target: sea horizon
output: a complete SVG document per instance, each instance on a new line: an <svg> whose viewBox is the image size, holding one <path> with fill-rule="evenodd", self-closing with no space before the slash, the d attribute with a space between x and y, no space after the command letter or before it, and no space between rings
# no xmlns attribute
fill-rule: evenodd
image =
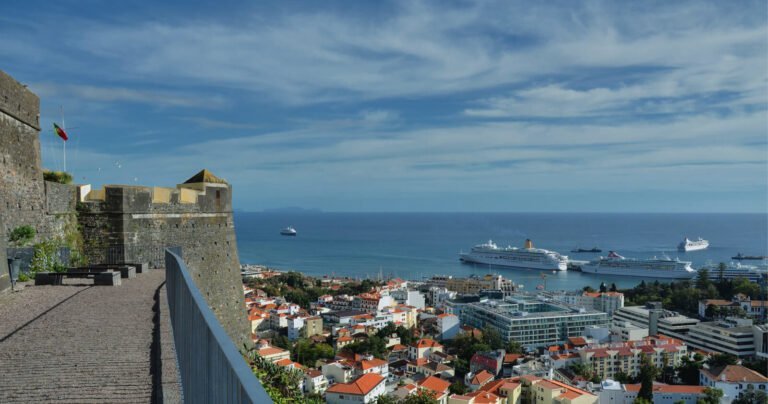
<svg viewBox="0 0 768 404"><path fill-rule="evenodd" d="M532 239L535 246L560 252L573 260L590 260L614 250L627 257L646 258L665 255L693 262L694 269L710 263L728 262L739 252L750 255L766 255L768 215L760 213L547 213L519 212L513 213L449 212L248 212L236 211L235 224L241 263L258 264L285 271L295 271L318 277L334 275L357 278L398 277L411 280L419 280L436 275L467 276L491 273L500 274L523 286L523 290L534 290L544 283L541 275L546 274L547 290L576 290L588 286L596 288L603 282L625 288L653 278L639 278L603 275L599 276L570 271L548 271L515 269L504 267L461 264L457 254L491 238L501 246L521 246L525 239ZM694 252L678 252L676 246L684 237L709 239L712 245L707 250ZM279 230L292 225L299 232L297 237L280 236ZM591 248L596 246L602 249L602 253L570 253L573 248Z"/></svg>

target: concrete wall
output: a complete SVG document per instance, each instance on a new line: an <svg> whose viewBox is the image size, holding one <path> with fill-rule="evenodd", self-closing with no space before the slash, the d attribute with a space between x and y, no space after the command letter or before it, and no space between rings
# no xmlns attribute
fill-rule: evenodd
<svg viewBox="0 0 768 404"><path fill-rule="evenodd" d="M248 341L249 329L242 290L231 203L231 186L224 184L182 184L168 196L162 188L123 186L107 186L104 191L105 201L85 201L78 205L80 222L85 243L86 254L92 263L116 259L107 255L117 254L120 260L127 262L149 262L155 266L162 266L162 248L173 246L180 246L185 261L202 293L226 330L235 341ZM152 202L158 200L170 200L166 202ZM155 195L159 188L161 195Z"/></svg>

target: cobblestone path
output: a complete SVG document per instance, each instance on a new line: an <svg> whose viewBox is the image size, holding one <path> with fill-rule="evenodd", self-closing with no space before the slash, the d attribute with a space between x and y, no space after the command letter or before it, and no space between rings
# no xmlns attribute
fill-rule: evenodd
<svg viewBox="0 0 768 404"><path fill-rule="evenodd" d="M0 295L0 403L64 402L81 403L108 403L151 402L153 393L152 357L155 295L165 278L164 270L151 270L132 279L122 279L122 286L89 286L78 280L79 286L28 286L19 292Z"/></svg>

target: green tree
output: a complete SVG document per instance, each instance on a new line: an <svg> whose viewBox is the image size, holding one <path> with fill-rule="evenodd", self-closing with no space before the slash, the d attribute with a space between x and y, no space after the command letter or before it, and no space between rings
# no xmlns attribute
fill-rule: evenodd
<svg viewBox="0 0 768 404"><path fill-rule="evenodd" d="M702 290L707 289L711 284L709 277L709 271L706 267L702 267L704 268L699 269L697 278L696 283L696 288Z"/></svg>
<svg viewBox="0 0 768 404"><path fill-rule="evenodd" d="M713 304L710 304L706 307L705 312L705 317L713 319L718 317L720 313L720 307Z"/></svg>
<svg viewBox="0 0 768 404"><path fill-rule="evenodd" d="M491 350L500 349L504 348L504 343L502 338L499 332L495 329L491 327L487 326L482 329L483 338L482 338L484 343L489 346Z"/></svg>
<svg viewBox="0 0 768 404"><path fill-rule="evenodd" d="M438 403L434 396L436 395L430 391L421 390L415 394L409 395L406 399L402 401L402 404L436 404Z"/></svg>
<svg viewBox="0 0 768 404"><path fill-rule="evenodd" d="M68 184L72 183L73 178L71 174L61 171L56 171L44 170L43 175L45 181L54 182L64 184Z"/></svg>
<svg viewBox="0 0 768 404"><path fill-rule="evenodd" d="M615 380L623 384L628 384L633 383L633 380L631 376L626 373L622 371L615 372L614 379Z"/></svg>
<svg viewBox="0 0 768 404"><path fill-rule="evenodd" d="M522 345L517 341L511 338L505 349L507 353L522 354L524 353Z"/></svg>
<svg viewBox="0 0 768 404"><path fill-rule="evenodd" d="M641 359L642 364L639 375L641 386L637 397L645 399L653 403L653 382L655 381L658 371L647 356L643 355Z"/></svg>
<svg viewBox="0 0 768 404"><path fill-rule="evenodd" d="M719 404L721 399L723 396L723 391L719 389L715 388L707 387L704 391L704 397L698 399L696 404Z"/></svg>
<svg viewBox="0 0 768 404"><path fill-rule="evenodd" d="M654 401L643 398L637 397L633 402L633 404L653 404L653 402Z"/></svg>
<svg viewBox="0 0 768 404"><path fill-rule="evenodd" d="M712 356L707 360L707 364L711 367L721 367L729 365L735 365L739 359L735 355L724 353L726 354L716 354Z"/></svg>
<svg viewBox="0 0 768 404"><path fill-rule="evenodd" d="M692 360L687 357L683 357L680 364L677 368L677 373L683 384L688 385L698 385L699 381L699 372L703 365L703 358L698 354L698 360Z"/></svg>
<svg viewBox="0 0 768 404"><path fill-rule="evenodd" d="M731 404L743 404L768 403L768 396L765 391L756 390L753 388L749 388L740 394Z"/></svg>
<svg viewBox="0 0 768 404"><path fill-rule="evenodd" d="M449 390L450 394L455 394L462 395L466 393L468 389L466 385L462 382L462 381L458 380L449 386Z"/></svg>
<svg viewBox="0 0 768 404"><path fill-rule="evenodd" d="M8 240L13 247L24 247L30 244L34 238L36 234L35 229L31 226L27 225L23 225L13 229L10 234Z"/></svg>
<svg viewBox="0 0 768 404"><path fill-rule="evenodd" d="M615 283L612 283L610 289L611 292L617 292L617 287Z"/></svg>
<svg viewBox="0 0 768 404"><path fill-rule="evenodd" d="M285 335L279 334L278 333L271 341L271 345L284 349L289 349L291 348L291 344L289 339Z"/></svg>
<svg viewBox="0 0 768 404"><path fill-rule="evenodd" d="M377 404L398 404L398 400L395 397L388 395L385 394L383 395L378 396L375 402Z"/></svg>

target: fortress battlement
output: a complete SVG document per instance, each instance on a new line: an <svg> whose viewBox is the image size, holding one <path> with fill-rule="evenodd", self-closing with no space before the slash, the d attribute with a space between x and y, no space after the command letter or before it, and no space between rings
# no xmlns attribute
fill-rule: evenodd
<svg viewBox="0 0 768 404"><path fill-rule="evenodd" d="M142 212L146 213L174 211L180 213L231 213L232 209L231 200L231 186L223 180L215 177L208 170L203 170L184 183L178 184L175 188L150 186L119 185L106 185L101 189L91 189L89 185L80 186L79 190L81 210L106 212L135 213Z"/></svg>

